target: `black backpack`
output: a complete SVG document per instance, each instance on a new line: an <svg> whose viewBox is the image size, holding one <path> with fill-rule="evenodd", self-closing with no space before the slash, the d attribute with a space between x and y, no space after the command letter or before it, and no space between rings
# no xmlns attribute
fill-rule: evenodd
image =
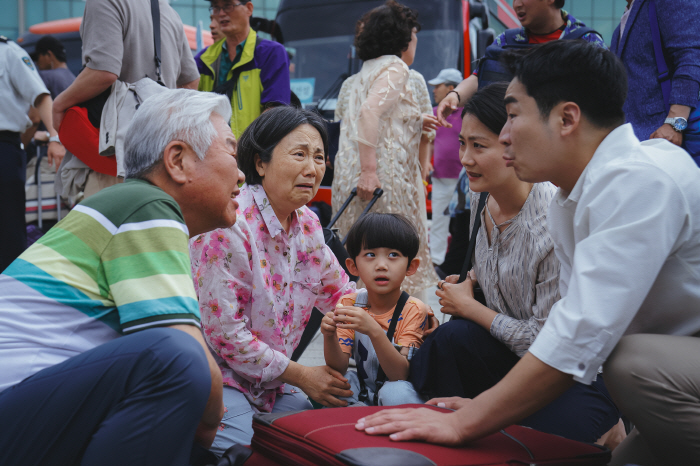
<svg viewBox="0 0 700 466"><path fill-rule="evenodd" d="M510 82L513 76L507 68L500 61L502 53L506 50L527 49L539 44L523 44L516 41L516 37L522 32L522 28L515 28L504 31L505 41L504 46L499 46L494 43L487 48L484 55L478 62L478 77L479 81L478 88L480 89L490 84L498 82ZM578 28L561 38L560 40L573 40L580 39L587 34L591 33L600 34L591 28L583 26Z"/></svg>

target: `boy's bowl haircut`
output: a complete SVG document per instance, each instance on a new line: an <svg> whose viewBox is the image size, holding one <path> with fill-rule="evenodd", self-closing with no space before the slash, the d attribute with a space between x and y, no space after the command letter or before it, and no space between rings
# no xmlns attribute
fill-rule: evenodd
<svg viewBox="0 0 700 466"><path fill-rule="evenodd" d="M356 222L351 228L348 234L346 246L350 258L354 261L362 249L389 248L397 250L408 259L409 264L417 256L420 245L420 239L417 228L408 218L401 214L385 213L369 213Z"/></svg>

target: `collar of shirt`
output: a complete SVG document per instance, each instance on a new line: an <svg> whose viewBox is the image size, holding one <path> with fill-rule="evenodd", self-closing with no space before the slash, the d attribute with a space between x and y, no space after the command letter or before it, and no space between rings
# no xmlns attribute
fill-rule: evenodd
<svg viewBox="0 0 700 466"><path fill-rule="evenodd" d="M226 53L223 58L231 62L234 64L238 62L243 52L244 47L246 43L247 39L245 39L245 40L236 46L236 56L233 61L231 61L228 52L227 42L225 41L223 42L222 47L226 52Z"/></svg>
<svg viewBox="0 0 700 466"><path fill-rule="evenodd" d="M559 205L564 207L572 203L577 203L581 196L587 181L588 174L593 170L601 166L614 159L618 153L623 153L629 151L629 148L640 143L635 135L631 124L627 123L618 127L608 134L598 147L593 156L579 177L574 187L571 192L567 194L561 187L553 200Z"/></svg>
<svg viewBox="0 0 700 466"><path fill-rule="evenodd" d="M220 62L219 69L218 81L218 85L224 84L227 80L229 71L240 61L243 51L247 39L242 42L236 46L236 54L235 59L231 60L229 55L226 41L224 41L222 45L223 51Z"/></svg>
<svg viewBox="0 0 700 466"><path fill-rule="evenodd" d="M271 237L274 238L281 233L287 234L276 215L262 186L263 185L245 185L251 191L253 199L259 210L266 226ZM292 214L292 217L289 236L291 236L299 234L299 222L298 217L299 213L297 208Z"/></svg>
<svg viewBox="0 0 700 466"><path fill-rule="evenodd" d="M559 35L558 39L563 37L580 27L585 25L564 10L561 10L562 19L565 21L565 26L563 32L559 32L559 30L552 32L560 34ZM528 44L530 40L528 36L528 33L525 27L521 27L520 33L515 37L515 41L524 44Z"/></svg>

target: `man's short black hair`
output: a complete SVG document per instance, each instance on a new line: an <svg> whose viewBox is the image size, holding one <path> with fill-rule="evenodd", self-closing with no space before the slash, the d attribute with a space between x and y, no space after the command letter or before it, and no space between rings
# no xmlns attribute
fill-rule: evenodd
<svg viewBox="0 0 700 466"><path fill-rule="evenodd" d="M35 46L35 52L37 55L44 55L51 51L59 62L65 63L67 58L66 50L62 43L57 39L50 35L45 35L38 40Z"/></svg>
<svg viewBox="0 0 700 466"><path fill-rule="evenodd" d="M564 7L565 1L566 0L555 0L554 2L554 6L559 9L561 9Z"/></svg>
<svg viewBox="0 0 700 466"><path fill-rule="evenodd" d="M594 125L600 128L614 128L624 123L625 119L623 108L627 95L627 75L623 64L613 53L597 45L580 40L558 40L534 47L526 53L506 53L504 58L512 73L525 88L528 95L535 99L542 118L547 118L554 107L561 102L574 102L579 106L583 115Z"/></svg>
<svg viewBox="0 0 700 466"><path fill-rule="evenodd" d="M262 184L262 177L257 173L255 158L256 154L265 163L270 163L274 149L281 140L301 125L308 124L315 128L321 137L324 148L324 154L328 154L328 138L325 120L318 114L309 110L286 105L282 105L268 110L263 113L248 126L239 139L237 154L238 165L245 176L248 185Z"/></svg>
<svg viewBox="0 0 700 466"><path fill-rule="evenodd" d="M354 224L349 231L346 244L346 248L350 257L354 261L362 249L387 248L395 249L408 258L409 263L417 256L420 245L420 237L414 224L407 218L401 214L379 213L368 213Z"/></svg>

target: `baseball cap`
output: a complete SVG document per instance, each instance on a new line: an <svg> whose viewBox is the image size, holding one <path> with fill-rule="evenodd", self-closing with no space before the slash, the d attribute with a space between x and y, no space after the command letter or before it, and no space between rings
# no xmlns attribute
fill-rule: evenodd
<svg viewBox="0 0 700 466"><path fill-rule="evenodd" d="M463 80L463 76L459 70L452 68L448 68L440 71L437 77L429 81L428 80L428 84L435 86L448 82L453 83L459 83Z"/></svg>

